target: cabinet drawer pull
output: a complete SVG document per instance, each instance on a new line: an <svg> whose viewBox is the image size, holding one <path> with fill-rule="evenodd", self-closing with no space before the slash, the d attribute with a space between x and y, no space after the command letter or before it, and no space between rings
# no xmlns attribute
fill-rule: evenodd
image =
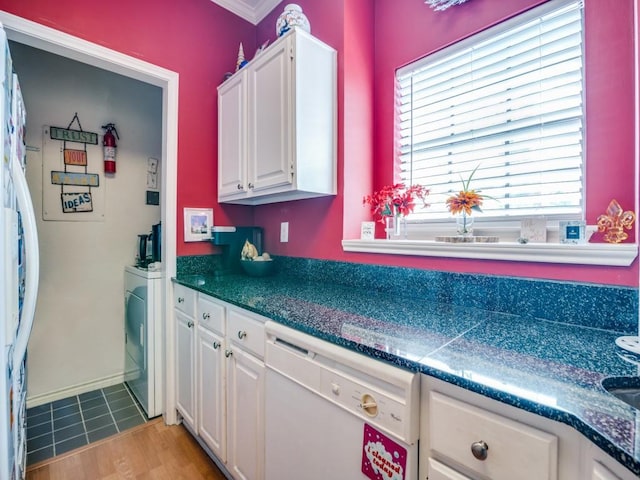
<svg viewBox="0 0 640 480"><path fill-rule="evenodd" d="M226 351L225 349L225 357L229 358L233 353L231 350L227 349Z"/></svg>
<svg viewBox="0 0 640 480"><path fill-rule="evenodd" d="M178 300L177 300L179 304L182 303L184 303L184 298L182 297L178 297Z"/></svg>
<svg viewBox="0 0 640 480"><path fill-rule="evenodd" d="M210 314L206 312L202 314L203 321L204 320L208 320L210 318Z"/></svg>
<svg viewBox="0 0 640 480"><path fill-rule="evenodd" d="M215 350L216 350L221 346L220 342L214 341L212 345L214 349Z"/></svg>
<svg viewBox="0 0 640 480"><path fill-rule="evenodd" d="M471 451L474 457L479 460L484 461L488 456L488 450L489 448L487 443L481 440L476 442L472 443L471 447Z"/></svg>
<svg viewBox="0 0 640 480"><path fill-rule="evenodd" d="M194 322L192 321L188 321L187 324L188 328L192 328L194 324Z"/></svg>
<svg viewBox="0 0 640 480"><path fill-rule="evenodd" d="M246 337L247 335L246 331L238 331L237 335L239 339L242 339Z"/></svg>

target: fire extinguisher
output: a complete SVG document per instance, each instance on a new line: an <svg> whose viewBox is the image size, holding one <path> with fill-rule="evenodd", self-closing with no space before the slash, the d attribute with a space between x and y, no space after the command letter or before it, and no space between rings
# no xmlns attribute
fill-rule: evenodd
<svg viewBox="0 0 640 480"><path fill-rule="evenodd" d="M104 170L105 174L116 174L116 136L120 140L114 123L109 123L101 128L106 130L103 138L104 154Z"/></svg>

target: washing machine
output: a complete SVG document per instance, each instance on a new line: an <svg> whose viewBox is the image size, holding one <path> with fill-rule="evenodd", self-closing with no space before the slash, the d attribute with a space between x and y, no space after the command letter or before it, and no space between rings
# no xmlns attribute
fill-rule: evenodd
<svg viewBox="0 0 640 480"><path fill-rule="evenodd" d="M125 381L139 402L149 418L162 414L163 403L162 398L163 373L162 368L162 357L163 347L162 340L163 324L162 293L163 272L148 270L132 266L126 266L125 274Z"/></svg>

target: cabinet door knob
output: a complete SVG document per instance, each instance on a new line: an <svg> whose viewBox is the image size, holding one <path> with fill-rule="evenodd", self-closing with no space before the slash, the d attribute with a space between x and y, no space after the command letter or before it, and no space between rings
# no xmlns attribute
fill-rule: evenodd
<svg viewBox="0 0 640 480"><path fill-rule="evenodd" d="M471 447L471 451L474 457L479 460L484 461L488 456L488 450L489 448L487 443L481 440L472 443Z"/></svg>
<svg viewBox="0 0 640 480"><path fill-rule="evenodd" d="M221 345L220 342L214 341L212 347L213 345L214 350L217 350L220 346Z"/></svg>
<svg viewBox="0 0 640 480"><path fill-rule="evenodd" d="M242 184L237 184L237 188L238 190L242 190L243 188Z"/></svg>
<svg viewBox="0 0 640 480"><path fill-rule="evenodd" d="M194 322L192 321L188 321L187 324L188 328L192 328L194 324Z"/></svg>
<svg viewBox="0 0 640 480"><path fill-rule="evenodd" d="M247 335L246 331L238 331L237 335L239 339L242 339L246 337Z"/></svg>
<svg viewBox="0 0 640 480"><path fill-rule="evenodd" d="M231 350L227 349L226 351L225 349L225 357L229 358L233 353Z"/></svg>
<svg viewBox="0 0 640 480"><path fill-rule="evenodd" d="M204 320L208 320L210 318L210 314L206 312L202 314L203 321Z"/></svg>
<svg viewBox="0 0 640 480"><path fill-rule="evenodd" d="M249 183L248 186L249 189L253 189L254 187L255 186L251 183Z"/></svg>
<svg viewBox="0 0 640 480"><path fill-rule="evenodd" d="M184 303L184 299L183 297L179 297L177 301L179 302L177 303Z"/></svg>

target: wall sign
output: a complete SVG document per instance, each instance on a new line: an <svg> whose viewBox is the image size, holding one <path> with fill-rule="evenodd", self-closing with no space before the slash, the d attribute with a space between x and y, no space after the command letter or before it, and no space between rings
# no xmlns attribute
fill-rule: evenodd
<svg viewBox="0 0 640 480"><path fill-rule="evenodd" d="M63 142L63 157L64 171L51 170L51 184L60 186L61 212L65 214L93 211L93 201L92 188L99 187L99 175L87 172L88 165L87 144L98 145L98 133L86 132L82 129L77 111L66 129L55 127L49 127L49 135L52 140L59 140ZM67 148L67 142L84 144L84 149ZM65 186L85 187L81 189L73 189L65 191ZM69 129L74 122L78 124L79 130ZM77 166L82 171L74 170Z"/></svg>
<svg viewBox="0 0 640 480"><path fill-rule="evenodd" d="M89 212L93 210L92 198L91 193L87 192L82 193L62 193L62 204L64 213L81 212Z"/></svg>
<svg viewBox="0 0 640 480"><path fill-rule="evenodd" d="M51 183L55 185L73 185L78 186L99 187L99 177L97 174L57 171L51 171Z"/></svg>
<svg viewBox="0 0 640 480"><path fill-rule="evenodd" d="M73 130L56 127L50 127L49 130L51 139L65 141L81 143L97 145L98 141L98 133L90 132L79 130ZM77 113L76 113L71 123L77 118Z"/></svg>
<svg viewBox="0 0 640 480"><path fill-rule="evenodd" d="M99 143L85 143L84 140L92 140L91 135L78 135L70 133L62 134L63 128L45 126L43 130L42 143L42 215L44 221L74 221L87 222L104 221L106 184L101 180L102 166L102 149ZM58 132L51 133L51 129L57 129Z"/></svg>

